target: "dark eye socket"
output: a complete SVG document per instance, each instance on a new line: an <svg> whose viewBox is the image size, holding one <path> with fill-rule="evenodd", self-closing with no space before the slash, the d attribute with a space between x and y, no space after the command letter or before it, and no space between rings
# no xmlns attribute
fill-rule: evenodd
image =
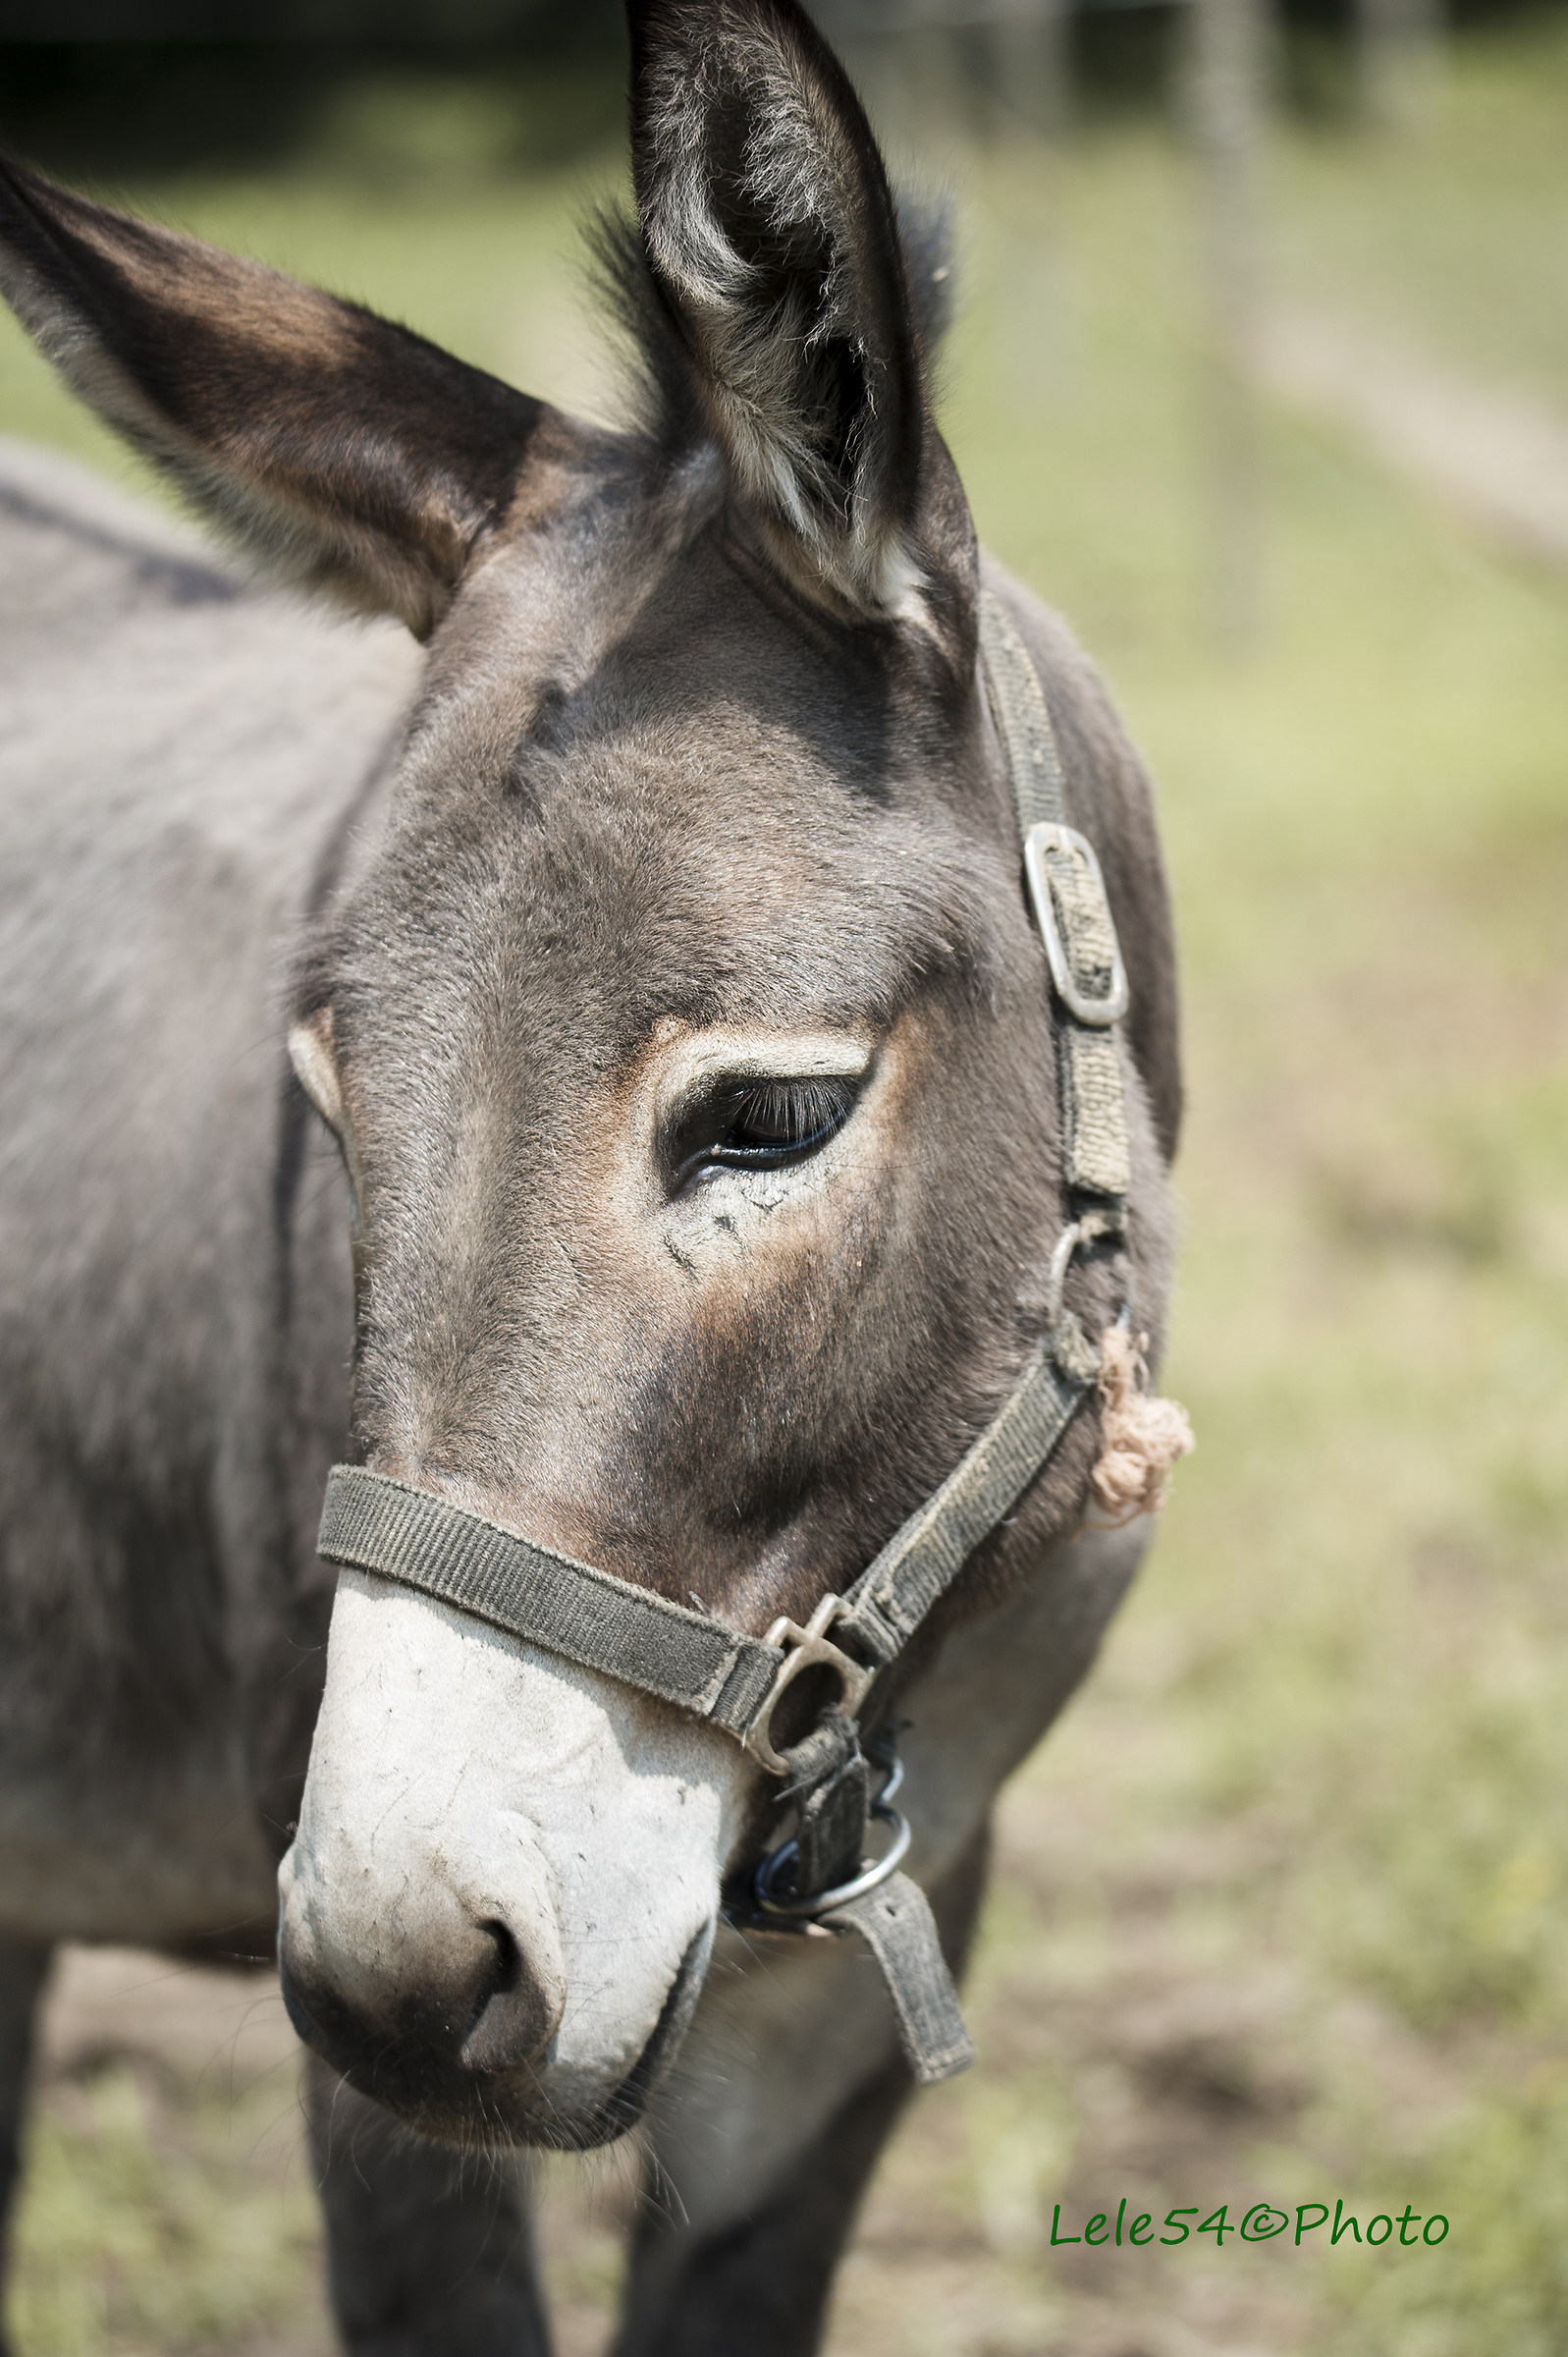
<svg viewBox="0 0 1568 2357"><path fill-rule="evenodd" d="M852 1112L859 1085L852 1077L830 1077L737 1080L724 1083L681 1115L668 1143L673 1185L681 1186L711 1167L768 1171L795 1163L822 1149L842 1127Z"/></svg>

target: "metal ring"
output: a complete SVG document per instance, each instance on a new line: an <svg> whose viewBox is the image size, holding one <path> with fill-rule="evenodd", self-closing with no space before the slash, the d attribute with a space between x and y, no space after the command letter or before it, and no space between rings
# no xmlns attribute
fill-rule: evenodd
<svg viewBox="0 0 1568 2357"><path fill-rule="evenodd" d="M1079 1245L1084 1240L1082 1220L1066 1227L1058 1237L1053 1252L1048 1275L1046 1293L1045 1320L1048 1333L1054 1333L1061 1320L1066 1276Z"/></svg>
<svg viewBox="0 0 1568 2357"><path fill-rule="evenodd" d="M1079 1250L1096 1243L1124 1237L1124 1227L1116 1215L1108 1210L1092 1209L1064 1229L1057 1238L1049 1266L1046 1288L1045 1319L1047 1334L1054 1334L1061 1322L1066 1279L1072 1263Z"/></svg>
<svg viewBox="0 0 1568 2357"><path fill-rule="evenodd" d="M870 1891L891 1878L907 1854L913 1836L908 1823L899 1812L877 1803L870 1815L893 1827L892 1840L885 1857L865 1865L858 1876L821 1892L797 1898L775 1898L770 1889L773 1882L798 1853L798 1843L792 1838L765 1856L758 1866L753 1881L754 1901L762 1913L789 1920L813 1919Z"/></svg>
<svg viewBox="0 0 1568 2357"><path fill-rule="evenodd" d="M901 1787L905 1777L904 1763L896 1749L883 1739L873 1738L866 1744L866 1755L871 1764L886 1769L886 1780L876 1800L871 1805L871 1815L888 1812L888 1806Z"/></svg>

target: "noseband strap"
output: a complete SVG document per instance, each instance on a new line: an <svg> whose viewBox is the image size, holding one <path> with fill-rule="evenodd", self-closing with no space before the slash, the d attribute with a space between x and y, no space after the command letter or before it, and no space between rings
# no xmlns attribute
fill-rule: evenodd
<svg viewBox="0 0 1568 2357"><path fill-rule="evenodd" d="M760 1752L765 1711L797 1647L790 1637L761 1641L625 1580L550 1550L430 1492L357 1465L338 1464L329 1473L318 1543L321 1556L417 1588L513 1635L645 1691L724 1729ZM1066 1337L1037 1343L1013 1393L950 1475L902 1526L841 1600L830 1622L834 1649L872 1672L894 1661L978 1545L1011 1509L1049 1457L1099 1369L1078 1334L1067 1365L1057 1355Z"/></svg>
<svg viewBox="0 0 1568 2357"><path fill-rule="evenodd" d="M1060 1297L1076 1250L1124 1235L1129 1165L1124 1084L1114 1025L1128 1003L1124 970L1097 858L1087 840L1066 824L1059 760L1039 672L999 602L982 594L982 669L1015 804L1028 885L1055 988L1066 1219L1052 1259L1046 1325L1007 1398L948 1477L911 1515L842 1596L827 1596L805 1628L781 1619L763 1640L736 1633L715 1619L527 1539L433 1493L352 1464L331 1468L317 1547L325 1559L404 1583L528 1643L645 1692L735 1736L769 1772L787 1777L802 1837L763 1860L744 1918L758 1928L860 1933L888 1979L905 2052L917 2081L933 2084L974 2059L925 1893L896 1868L909 1835L891 1803L899 1771L887 1742L860 1750L860 1706L877 1675L898 1658L977 1548L1010 1512L1050 1459L1099 1374L1099 1355ZM783 1754L772 1747L773 1707L804 1668L831 1670L839 1681L833 1740L822 1726ZM868 1811L898 1829L881 1863L859 1860ZM836 1876L831 1888L798 1880L810 1862ZM872 1801L868 1770L880 1764L888 1781Z"/></svg>
<svg viewBox="0 0 1568 2357"><path fill-rule="evenodd" d="M419 1589L514 1636L635 1686L743 1738L765 1700L785 1656L784 1652L629 1582L549 1550L429 1492L356 1465L338 1464L329 1473L317 1551L330 1561L378 1573Z"/></svg>

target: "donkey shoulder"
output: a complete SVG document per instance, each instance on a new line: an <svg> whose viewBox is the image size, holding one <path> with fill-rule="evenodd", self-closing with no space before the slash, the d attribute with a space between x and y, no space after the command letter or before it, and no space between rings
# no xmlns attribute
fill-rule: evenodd
<svg viewBox="0 0 1568 2357"><path fill-rule="evenodd" d="M239 1189L266 1198L281 1079L281 990L298 925L396 737L418 675L419 652L396 625L338 624L284 597L247 590L187 548L181 528L55 457L0 445L0 1019L9 1048L0 1072L0 1209L10 1241L0 1297L38 1350L58 1351L125 1386L131 1367L106 1368L95 1319L126 1326L131 1288L152 1343L201 1273L232 1266ZM19 1371L0 1351L0 1389Z"/></svg>
<svg viewBox="0 0 1568 2357"><path fill-rule="evenodd" d="M52 649L57 657L73 644L99 637L105 624L138 609L238 603L244 595L241 585L193 532L62 455L11 437L0 437L0 655L7 673L19 669L22 657Z"/></svg>
<svg viewBox="0 0 1568 2357"><path fill-rule="evenodd" d="M392 733L418 681L419 654L397 625L336 621L290 598L250 587L213 561L193 532L56 454L0 438L0 674L7 723L0 748L0 835L6 853L3 907L13 921L38 894L63 896L58 945L123 917L132 925L151 867L165 869L175 839L198 867L201 845L279 917L295 914L322 839ZM36 996L37 970L11 977ZM114 889L95 906L97 880L113 878ZM199 875L184 879L198 898L207 897Z"/></svg>
<svg viewBox="0 0 1568 2357"><path fill-rule="evenodd" d="M397 625L338 625L287 599L246 590L186 544L180 528L51 455L0 449L0 1918L159 1939L267 1906L272 1865L254 1835L228 1836L244 1787L232 1655L260 1655L285 1626L263 1592L283 1513L275 1465L303 1455L302 1488L316 1487L342 1421L342 1359L351 1302L335 1167L285 1085L280 994L297 926L398 732L421 657ZM293 1213L295 1321L315 1321L286 1398L280 1390L284 1179Z"/></svg>

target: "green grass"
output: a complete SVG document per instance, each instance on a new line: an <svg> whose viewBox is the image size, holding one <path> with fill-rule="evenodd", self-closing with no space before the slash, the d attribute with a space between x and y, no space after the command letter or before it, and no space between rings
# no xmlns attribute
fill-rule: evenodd
<svg viewBox="0 0 1568 2357"><path fill-rule="evenodd" d="M1568 2158L1568 1062L1561 911L1568 893L1568 589L1487 555L1342 442L1278 415L1265 420L1269 628L1251 661L1223 660L1206 631L1191 190L1180 157L1152 131L1094 134L1052 162L996 155L970 168L970 299L955 341L946 417L986 539L1070 617L1107 667L1158 778L1184 947L1191 1113L1179 1175L1187 1233L1168 1379L1199 1430L1157 1553L1092 1688L1012 1791L974 2003L986 2068L921 2106L894 2151L843 2282L837 2346L980 2357L1183 2329L1202 2345L1363 2357L1541 2357L1568 2341L1568 2276L1554 2192ZM1568 144L1560 138L1568 44L1550 25L1468 45L1440 124L1403 145L1302 133L1275 159L1278 253L1306 293L1379 310L1476 374L1522 372L1568 396ZM378 302L536 391L580 400L588 363L562 271L585 173L479 182L437 157L413 187L313 166L272 181L127 191L135 202ZM272 2319L307 2230L273 2193L255 2269L226 2221L232 2177L161 2191L123 2084L107 2080L97 2122L43 2119L22 2230L21 2350L223 2346ZM1447 2243L1415 2255L1283 2243L1095 2265L1046 2243L1053 2205L1142 2186L1166 2204L1258 2198L1447 2212ZM105 446L7 333L0 340L0 424L98 456ZM553 2245L583 2334L608 2294L603 2241L568 2223ZM205 2152L218 2123L194 2112L184 2150Z"/></svg>
<svg viewBox="0 0 1568 2357"><path fill-rule="evenodd" d="M124 2062L107 2061L62 2088L37 2112L29 2143L10 2322L25 2357L165 2357L231 2346L264 2327L286 2336L313 2321L318 2216L295 2091L272 2076L234 2101L210 2084L172 2084Z"/></svg>

